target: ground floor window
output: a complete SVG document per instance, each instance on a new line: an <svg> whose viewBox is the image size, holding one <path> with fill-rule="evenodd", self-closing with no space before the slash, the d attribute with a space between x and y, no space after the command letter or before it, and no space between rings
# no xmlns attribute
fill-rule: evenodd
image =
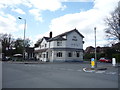
<svg viewBox="0 0 120 90"><path fill-rule="evenodd" d="M45 56L47 55L45 54L43 54L43 58L46 58Z"/></svg>
<svg viewBox="0 0 120 90"><path fill-rule="evenodd" d="M41 57L41 53L40 52L39 57Z"/></svg>
<svg viewBox="0 0 120 90"><path fill-rule="evenodd" d="M80 52L76 52L76 57L80 57Z"/></svg>
<svg viewBox="0 0 120 90"><path fill-rule="evenodd" d="M68 57L72 57L72 53L70 51L68 54Z"/></svg>
<svg viewBox="0 0 120 90"><path fill-rule="evenodd" d="M57 52L57 57L62 57L62 52Z"/></svg>
<svg viewBox="0 0 120 90"><path fill-rule="evenodd" d="M46 58L48 58L48 51L46 54Z"/></svg>

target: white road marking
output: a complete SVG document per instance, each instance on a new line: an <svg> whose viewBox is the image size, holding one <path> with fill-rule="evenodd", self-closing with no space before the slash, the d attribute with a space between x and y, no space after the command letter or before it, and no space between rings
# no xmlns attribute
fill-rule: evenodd
<svg viewBox="0 0 120 90"><path fill-rule="evenodd" d="M105 73L105 71L96 71L98 72L94 72L97 73Z"/></svg>
<svg viewBox="0 0 120 90"><path fill-rule="evenodd" d="M83 68L83 71L86 72L95 72L95 70L86 70L86 68Z"/></svg>
<svg viewBox="0 0 120 90"><path fill-rule="evenodd" d="M112 74L113 75L117 73L115 72L109 72L105 74Z"/></svg>
<svg viewBox="0 0 120 90"><path fill-rule="evenodd" d="M34 67L36 65L24 65L27 66L32 67L30 66Z"/></svg>
<svg viewBox="0 0 120 90"><path fill-rule="evenodd" d="M81 70L76 70L79 71L83 71Z"/></svg>
<svg viewBox="0 0 120 90"><path fill-rule="evenodd" d="M73 69L67 69L65 70L72 71L73 71Z"/></svg>
<svg viewBox="0 0 120 90"><path fill-rule="evenodd" d="M60 68L60 70L67 70L64 68Z"/></svg>

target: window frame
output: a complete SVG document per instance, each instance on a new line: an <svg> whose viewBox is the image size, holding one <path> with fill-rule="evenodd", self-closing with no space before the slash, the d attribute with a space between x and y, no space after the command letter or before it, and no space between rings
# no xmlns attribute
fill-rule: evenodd
<svg viewBox="0 0 120 90"><path fill-rule="evenodd" d="M76 52L76 57L80 57L80 52Z"/></svg>

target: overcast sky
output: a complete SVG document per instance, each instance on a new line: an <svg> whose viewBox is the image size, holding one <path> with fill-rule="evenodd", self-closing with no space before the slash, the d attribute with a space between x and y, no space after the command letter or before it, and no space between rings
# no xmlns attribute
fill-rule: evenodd
<svg viewBox="0 0 120 90"><path fill-rule="evenodd" d="M51 31L53 32L53 36L55 36L66 31L67 31L71 30L75 28L78 29L81 34L85 37L84 39L85 43L84 45L84 49L89 46L94 46L94 27L96 27L97 33L96 31L97 39L97 46L103 46L107 44L109 44L108 43L105 36L104 30L107 26L105 24L104 19L109 16L112 11L114 11L115 7L117 7L118 3L119 0L0 0L0 33L9 33L13 35L15 39L16 38L23 38L24 20L19 20L18 18L19 16L26 20L27 22L26 34L26 38L30 38L32 40L33 44L40 38L41 38L44 36L49 36L49 32Z"/></svg>

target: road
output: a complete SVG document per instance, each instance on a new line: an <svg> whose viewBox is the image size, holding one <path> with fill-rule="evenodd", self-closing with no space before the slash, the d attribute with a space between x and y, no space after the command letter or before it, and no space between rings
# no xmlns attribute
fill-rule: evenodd
<svg viewBox="0 0 120 90"><path fill-rule="evenodd" d="M3 81L2 82L2 88L118 88L118 74L117 69L119 68L115 68L111 67L111 64L103 64L99 64L99 66L106 66L108 65L109 69L105 71L97 72L92 72L90 73L82 71L83 67L89 67L89 64L83 63L53 63L35 64L19 64L3 63L2 66L3 73L2 76Z"/></svg>

